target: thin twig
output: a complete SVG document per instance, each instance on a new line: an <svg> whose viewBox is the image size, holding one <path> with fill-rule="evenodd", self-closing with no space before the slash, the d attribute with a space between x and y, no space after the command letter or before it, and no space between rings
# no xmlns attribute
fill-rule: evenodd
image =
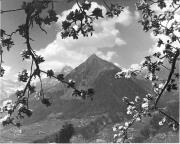
<svg viewBox="0 0 180 144"><path fill-rule="evenodd" d="M162 95L169 83L174 72L177 59L179 55L179 48L176 52L174 57L173 60L171 67L171 71L170 72L167 80L166 83L160 93L155 102L155 109L157 105L157 103L158 103L160 98L161 98Z"/></svg>
<svg viewBox="0 0 180 144"><path fill-rule="evenodd" d="M163 67L168 70L172 70L163 65L160 65Z"/></svg>
<svg viewBox="0 0 180 144"><path fill-rule="evenodd" d="M7 10L1 10L0 13L3 14L4 13L17 11L24 10L23 8L18 8L20 9Z"/></svg>
<svg viewBox="0 0 180 144"><path fill-rule="evenodd" d="M173 121L179 126L179 122L177 121L171 116L162 111L163 110L158 109L159 112L164 115L168 118Z"/></svg>
<svg viewBox="0 0 180 144"><path fill-rule="evenodd" d="M69 87L69 83L67 81L58 79L57 77L53 75L54 76L50 76L60 81L65 84L67 84ZM80 91L76 88L74 87L70 87L80 93L82 91ZM45 74L47 74L47 72L45 71L41 70L39 71Z"/></svg>

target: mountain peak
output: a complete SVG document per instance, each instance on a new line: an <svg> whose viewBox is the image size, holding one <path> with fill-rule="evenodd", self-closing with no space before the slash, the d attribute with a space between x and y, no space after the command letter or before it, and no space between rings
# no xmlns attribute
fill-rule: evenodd
<svg viewBox="0 0 180 144"><path fill-rule="evenodd" d="M111 70L115 70L119 71L120 69L110 62L107 61L102 59L95 54L92 54L88 59L77 67L68 75L67 76L67 77L72 78L76 81L79 81L80 82L85 79L90 82L89 83L89 84L94 82L93 81L98 77L98 76L101 72Z"/></svg>
<svg viewBox="0 0 180 144"><path fill-rule="evenodd" d="M70 73L73 69L71 66L67 65L65 65L61 70L56 72L55 74L58 75L58 74L62 74L66 75Z"/></svg>
<svg viewBox="0 0 180 144"><path fill-rule="evenodd" d="M100 59L96 54L92 54L88 59Z"/></svg>

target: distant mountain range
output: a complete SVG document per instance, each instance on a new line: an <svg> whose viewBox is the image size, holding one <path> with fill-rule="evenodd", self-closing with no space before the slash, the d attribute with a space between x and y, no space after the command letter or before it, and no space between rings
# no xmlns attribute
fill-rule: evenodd
<svg viewBox="0 0 180 144"><path fill-rule="evenodd" d="M46 96L52 98L52 106L48 107L48 108L43 105L39 102L35 101L35 99L31 102L30 106L34 111L32 117L27 119L25 123L30 123L42 120L47 118L51 113L55 114L62 113L61 118L65 118L82 117L88 115L94 115L104 113L114 113L118 112L125 113L125 109L126 105L122 103L122 97L126 96L133 100L135 96L139 95L142 97L150 91L149 89L143 87L145 84L148 85L146 81L139 79L122 79L116 80L114 77L117 72L121 71L121 69L110 62L104 60L100 58L93 54L83 63L74 69L68 74L66 75L65 80L72 79L76 81L76 85L78 89L83 89L92 88L95 90L94 101L88 100L83 100L73 97L72 94L73 90L60 83L55 80L51 80L47 79L43 80L45 85L44 90Z"/></svg>
<svg viewBox="0 0 180 144"><path fill-rule="evenodd" d="M24 124L28 124L46 119L52 114L61 118L71 118L89 116L105 113L111 114L120 113L123 115L126 115L126 105L122 101L122 97L126 96L133 100L135 96L144 97L148 93L152 93L152 88L150 82L141 78L136 79L132 78L128 79L120 78L122 79L115 79L114 76L117 72L121 71L121 69L110 62L104 60L93 54L84 62L74 69L68 66L64 67L60 73L63 73L65 76L65 80L72 79L76 81L76 87L79 89L84 89L93 88L95 91L95 93L93 101L89 100L82 100L78 98L73 97L72 94L73 90L65 85L56 80L52 78L47 78L43 79L43 89L47 97L51 98L52 105L49 107L44 106L41 102L36 100L32 94L31 98L30 107L34 111L32 117L25 119ZM171 98L177 97L177 93L174 93ZM37 89L39 89L39 83L37 83ZM168 100L169 98L167 95L166 97Z"/></svg>
<svg viewBox="0 0 180 144"><path fill-rule="evenodd" d="M112 129L112 125L117 122L120 123L125 121L130 118L126 113L127 105L122 102L122 97L126 96L133 101L136 96L144 97L148 93L153 93L151 83L143 78L144 72L136 78L124 79L126 78L116 79L114 78L115 74L122 69L111 63L100 58L95 55L91 55L87 60L74 69L66 65L60 72L55 74L63 73L65 76L65 80L72 79L76 81L76 87L79 89L85 89L92 88L96 91L92 102L90 99L84 100L72 96L72 89L52 78L45 78L42 80L43 84L43 89L46 97L49 97L52 105L48 107L44 105L32 95L31 96L29 102L29 108L33 110L33 115L29 118L25 117L22 122L23 126L20 128L23 130L23 134L14 136L10 128L4 128L0 127L2 133L0 135L0 141L5 142L13 141L18 142L32 142L35 140L41 140L39 142L52 142L47 139L50 138L54 142L64 122L70 122L75 126L75 130L81 133L84 138L89 135L90 139L97 136L98 131L104 134L105 130L111 138L113 134ZM166 92L159 104L163 108L173 117L178 120L179 118L179 91L172 92ZM158 130L154 129L154 125L158 124L159 120L155 120L151 122L151 118L146 118L141 124L137 122L134 126L136 137L146 135L146 131L142 132L143 128L149 127L153 128L152 131L161 132L164 128ZM158 74L166 79L168 72L163 70ZM12 87L11 83L8 84L8 81L4 81L7 85L7 89ZM39 90L40 84L36 82L36 90ZM10 98L14 99L17 97L11 94ZM6 88L2 90L6 92ZM83 125L87 122L87 126ZM44 132L41 135L40 132Z"/></svg>
<svg viewBox="0 0 180 144"><path fill-rule="evenodd" d="M15 81L8 79L1 78L0 81L0 103L4 100L9 98L12 97L13 93L15 93L16 90L21 88L24 84L17 81L17 80ZM48 78L45 78L41 81L43 81L43 85L46 90L46 87L51 88L55 85L54 84L60 83L57 80ZM64 66L60 71L55 73L55 74L59 74L60 73L65 75L65 76L71 72L73 68L69 66ZM38 82L36 84L38 90L39 88L40 83Z"/></svg>

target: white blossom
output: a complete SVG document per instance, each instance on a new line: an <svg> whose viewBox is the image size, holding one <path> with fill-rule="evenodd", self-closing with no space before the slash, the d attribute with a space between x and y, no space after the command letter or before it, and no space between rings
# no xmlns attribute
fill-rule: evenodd
<svg viewBox="0 0 180 144"><path fill-rule="evenodd" d="M162 59L160 59L156 62L159 63L163 63L164 60Z"/></svg>
<svg viewBox="0 0 180 144"><path fill-rule="evenodd" d="M132 107L133 112L136 108L136 106L132 106Z"/></svg>
<svg viewBox="0 0 180 144"><path fill-rule="evenodd" d="M119 138L119 140L118 138L116 142L118 143L122 143L123 142L123 138Z"/></svg>
<svg viewBox="0 0 180 144"><path fill-rule="evenodd" d="M7 106L8 105L12 104L12 100L5 100L7 101L3 101L3 107Z"/></svg>
<svg viewBox="0 0 180 144"><path fill-rule="evenodd" d="M68 82L71 83L75 83L75 81L71 79L69 79Z"/></svg>
<svg viewBox="0 0 180 144"><path fill-rule="evenodd" d="M7 108L8 111L13 109L14 105L15 104L10 104L12 105L8 105Z"/></svg>
<svg viewBox="0 0 180 144"><path fill-rule="evenodd" d="M145 62L145 60L142 60L140 63L141 67Z"/></svg>
<svg viewBox="0 0 180 144"><path fill-rule="evenodd" d="M114 134L114 138L115 138L119 135L116 134Z"/></svg>
<svg viewBox="0 0 180 144"><path fill-rule="evenodd" d="M154 88L154 92L157 93L159 92L159 88Z"/></svg>
<svg viewBox="0 0 180 144"><path fill-rule="evenodd" d="M22 134L22 129L19 129L19 134Z"/></svg>
<svg viewBox="0 0 180 144"><path fill-rule="evenodd" d="M127 97L123 97L122 101L125 102L129 99Z"/></svg>
<svg viewBox="0 0 180 144"><path fill-rule="evenodd" d="M18 109L18 110L23 107L25 106L21 103L20 102Z"/></svg>
<svg viewBox="0 0 180 144"><path fill-rule="evenodd" d="M69 79L68 82L70 83L74 80L71 79Z"/></svg>
<svg viewBox="0 0 180 144"><path fill-rule="evenodd" d="M78 26L76 25L74 25L73 28L77 31L78 30Z"/></svg>
<svg viewBox="0 0 180 144"><path fill-rule="evenodd" d="M32 112L34 111L31 109L27 109Z"/></svg>
<svg viewBox="0 0 180 144"><path fill-rule="evenodd" d="M152 82L153 77L152 73L150 74L149 75L149 80L151 80Z"/></svg>
<svg viewBox="0 0 180 144"><path fill-rule="evenodd" d="M173 125L173 130L176 131L177 129L177 127L174 123Z"/></svg>
<svg viewBox="0 0 180 144"><path fill-rule="evenodd" d="M4 112L3 111L3 108L1 106L0 108L0 113Z"/></svg>
<svg viewBox="0 0 180 144"><path fill-rule="evenodd" d="M142 104L142 108L147 109L149 105L148 102L146 102Z"/></svg>
<svg viewBox="0 0 180 144"><path fill-rule="evenodd" d="M118 133L118 136L122 136L123 134L122 130L121 132Z"/></svg>
<svg viewBox="0 0 180 144"><path fill-rule="evenodd" d="M129 126L129 122L125 122L125 126L128 127Z"/></svg>
<svg viewBox="0 0 180 144"><path fill-rule="evenodd" d="M164 84L162 83L159 84L159 89L162 89L164 86Z"/></svg>
<svg viewBox="0 0 180 144"><path fill-rule="evenodd" d="M86 0L85 3L85 4L89 4L90 3Z"/></svg>
<svg viewBox="0 0 180 144"><path fill-rule="evenodd" d="M123 129L123 126L119 126L118 129L121 130Z"/></svg>
<svg viewBox="0 0 180 144"><path fill-rule="evenodd" d="M161 126L164 124L161 120L159 123L160 127Z"/></svg>
<svg viewBox="0 0 180 144"><path fill-rule="evenodd" d="M144 101L147 101L148 103L148 101L153 99L153 96L151 94L147 94L146 97L148 99Z"/></svg>
<svg viewBox="0 0 180 144"><path fill-rule="evenodd" d="M135 97L135 102L139 102L140 101L140 97L138 96Z"/></svg>
<svg viewBox="0 0 180 144"><path fill-rule="evenodd" d="M145 102L148 102L148 99L147 98L143 98L144 103Z"/></svg>
<svg viewBox="0 0 180 144"><path fill-rule="evenodd" d="M165 116L162 120L162 122L165 122L166 121L166 117Z"/></svg>
<svg viewBox="0 0 180 144"><path fill-rule="evenodd" d="M132 102L129 102L129 104L134 105L134 102L130 101Z"/></svg>
<svg viewBox="0 0 180 144"><path fill-rule="evenodd" d="M0 118L0 123L2 123L2 122L7 120L10 116L8 113L7 115L5 115L1 120Z"/></svg>
<svg viewBox="0 0 180 144"><path fill-rule="evenodd" d="M132 106L130 104L127 108L127 110L131 110L132 108Z"/></svg>
<svg viewBox="0 0 180 144"><path fill-rule="evenodd" d="M127 113L128 115L132 114L135 109L137 108L134 106L129 105L127 108Z"/></svg>
<svg viewBox="0 0 180 144"><path fill-rule="evenodd" d="M128 115L131 115L132 113L129 109L127 112Z"/></svg>
<svg viewBox="0 0 180 144"><path fill-rule="evenodd" d="M142 118L138 117L136 118L136 122L138 122L142 120L140 119Z"/></svg>
<svg viewBox="0 0 180 144"><path fill-rule="evenodd" d="M166 117L164 117L159 123L159 125L163 125L166 121Z"/></svg>
<svg viewBox="0 0 180 144"><path fill-rule="evenodd" d="M14 106L14 103L13 105L12 100L7 100L3 102L3 108L2 109L6 108L7 111L12 110Z"/></svg>
<svg viewBox="0 0 180 144"><path fill-rule="evenodd" d="M136 110L134 111L136 112L133 116L133 118L137 118L139 114Z"/></svg>
<svg viewBox="0 0 180 144"><path fill-rule="evenodd" d="M127 108L127 113L128 115L132 114L132 106L130 104Z"/></svg>
<svg viewBox="0 0 180 144"><path fill-rule="evenodd" d="M113 127L113 131L117 131L117 128L115 127Z"/></svg>

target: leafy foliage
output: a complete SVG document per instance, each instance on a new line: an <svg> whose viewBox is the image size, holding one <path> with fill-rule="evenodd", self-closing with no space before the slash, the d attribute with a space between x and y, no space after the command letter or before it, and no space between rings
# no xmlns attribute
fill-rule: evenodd
<svg viewBox="0 0 180 144"><path fill-rule="evenodd" d="M61 33L62 38L72 37L74 39L78 39L79 34L81 33L83 36L88 37L89 33L92 36L94 30L93 26L93 22L98 19L100 18L104 18L103 13L101 8L97 7L95 9L91 10L91 2L85 1L80 4L77 0L77 4L79 8L74 11L72 11L67 15L66 20L65 19L62 23L62 27L63 31ZM111 2L111 9L106 2L106 1L103 0L109 10L106 14L106 16L111 17L115 16L116 14L117 16L122 12L123 8L123 7L119 5L118 6L114 5Z"/></svg>
<svg viewBox="0 0 180 144"><path fill-rule="evenodd" d="M145 61L141 64L141 68L137 70L131 69L126 69L116 74L115 78L131 78L131 77L135 78L143 69L147 69L148 72L145 78L151 81L153 86L154 94L148 94L143 98L136 96L133 102L126 97L122 99L127 105L127 114L133 118L122 126L123 125L116 124L113 129L118 133L114 137L114 142L128 142L128 129L136 122L141 122L142 117L151 117L153 113L158 112L164 116L159 123L161 125L167 124L173 128L173 130L177 131L179 127L179 122L177 121L171 116L163 111L163 109L158 106L160 100L165 92L166 91L178 90L176 81L179 77L179 73L175 73L176 64L179 59L180 50L178 45L180 44L180 38L177 33L180 33L180 23L175 19L175 15L180 7L180 0L174 0L169 3L165 0L140 0L137 4L137 10L142 11L142 17L139 22L145 32L151 31L153 35L158 37L157 46L160 48L164 47L162 51L158 51L149 56L145 56ZM47 33L43 27L43 25L49 25L58 20L58 18L54 9L54 3L57 1L49 0L33 0L30 2L24 1L19 9L0 11L3 13L17 11L24 11L26 18L25 23L18 26L16 30L10 34L7 34L5 30L1 29L1 36L0 53L1 57L0 64L0 76L2 77L5 71L2 65L3 61L2 59L4 47L9 51L14 44L12 36L17 33L25 39L26 49L22 51L21 55L23 60L28 59L32 61L30 71L24 70L18 74L19 81L25 83L25 87L23 89L16 92L17 99L14 103L11 101L6 101L1 109L8 114L3 119L2 124L4 125L12 124L16 126L20 126L19 120L24 118L25 114L28 117L32 115L32 111L29 107L29 97L36 91L34 86L32 84L32 79L38 77L41 83L41 89L37 94L43 104L47 106L51 105L50 99L44 96L41 76L41 72L47 75L47 77L54 78L67 85L68 88L74 89L73 95L81 97L82 99L93 98L94 91L93 89L83 90L79 90L76 88L75 81L70 79L66 82L63 74L55 75L53 70L42 71L38 65L46 60L40 55L36 54L36 51L31 46L32 39L30 36L30 31L36 24L43 32ZM80 2L77 0L78 9L70 12L62 23L62 29L61 34L62 38L72 37L73 39L77 39L81 33L85 37L92 35L94 30L93 26L93 22L101 18L118 16L123 11L123 7L118 4L114 4L106 0L102 0L107 9L106 15L104 14L101 8L97 7L91 10L91 2L86 1ZM68 141L74 132L72 126L67 125L63 130L62 135L66 135L65 141ZM161 80L157 73L164 67L169 73L167 80ZM165 62L168 62L170 68L164 66ZM71 133L66 134L66 129L70 129ZM159 36L165 36L169 40L165 40ZM160 9L159 11L153 9L154 6ZM46 15L41 15L44 10L46 10ZM17 115L13 115L15 111L17 111ZM73 2L73 0L68 0L68 2Z"/></svg>
<svg viewBox="0 0 180 144"><path fill-rule="evenodd" d="M45 25L49 25L55 22L57 22L58 18L55 10L54 9L54 3L59 1L47 0L34 0L30 1L23 1L19 9L9 10L0 10L1 14L6 13L17 11L23 11L25 14L25 23L18 26L16 30L10 34L7 34L5 30L0 29L1 33L0 56L1 56L0 67L0 76L2 77L5 71L2 66L3 60L3 52L4 48L10 49L14 44L13 39L12 40L13 35L17 33L24 38L26 47L21 53L22 59L25 60L30 60L31 62L30 70L24 70L18 74L18 80L26 84L23 89L16 91L17 100L13 103L9 103L2 107L3 112L7 113L3 120L4 125L11 124L15 125L19 125L20 121L25 115L29 117L32 115L32 111L29 107L29 97L35 93L38 98L41 102L43 104L47 106L47 107L52 105L50 98L45 97L43 90L41 75L43 73L47 75L47 77L54 78L63 83L67 85L68 89L69 88L75 89L73 95L81 97L83 99L89 98L93 101L94 90L90 88L91 89L85 90L79 90L76 88L75 81L70 79L66 82L63 74L55 75L54 70L49 70L45 71L40 69L39 65L45 61L43 57L37 54L35 50L31 46L31 41L34 41L30 36L30 30L33 29L34 25L37 25L43 32L47 33L43 27ZM76 3L79 8L74 11L72 11L67 15L66 19L62 23L62 30L61 34L62 38L72 37L77 40L80 32L84 36L88 36L89 32L92 36L93 30L94 32L93 26L93 22L98 19L104 17L103 14L102 9L97 7L93 9L91 7L91 2L86 1L80 2L77 0ZM103 0L110 12L105 15L110 17L111 12L111 17L115 15L119 15L124 8L120 6L117 7L110 2L111 7ZM33 78L39 78L41 85L41 89L37 92L35 87L32 83ZM16 110L17 115L13 114ZM71 2L74 0L70 0L67 2ZM8 104L8 109L6 108Z"/></svg>
<svg viewBox="0 0 180 144"><path fill-rule="evenodd" d="M131 139L128 136L128 129L136 122L141 120L144 116L152 117L152 114L157 112L164 116L159 122L160 126L166 124L171 127L174 131L178 131L179 127L179 122L170 115L166 113L163 109L158 106L158 104L163 95L164 95L165 91L169 92L173 90L177 90L178 89L177 85L177 81L179 77L179 73L175 73L176 65L179 60L180 48L179 49L180 39L178 35L180 24L175 18L176 11L179 11L180 5L179 0L175 1L155 0L148 1L146 0L142 0L137 3L137 10L142 11L142 19L138 22L142 25L144 32L151 31L154 36L162 36L167 37L168 40L164 40L164 39L160 37L157 42L157 47L163 49L163 51L158 50L151 55L145 57L145 61L141 64L141 68L136 70L128 69L123 70L115 75L115 78L121 78L123 77L128 78L135 77L139 73L145 69L149 72L147 74L145 77L146 79L151 81L153 86L154 94L147 94L144 98L140 98L136 96L134 101L130 101L127 97L123 97L123 101L128 105L127 110L127 114L132 116L132 118L129 122L125 122L124 126L119 125L115 125L113 129L119 134L115 134L115 142L127 142ZM169 73L167 80L163 80L158 76L158 72L164 67ZM168 63L171 68L167 68L164 64ZM154 10L154 7L158 8Z"/></svg>

